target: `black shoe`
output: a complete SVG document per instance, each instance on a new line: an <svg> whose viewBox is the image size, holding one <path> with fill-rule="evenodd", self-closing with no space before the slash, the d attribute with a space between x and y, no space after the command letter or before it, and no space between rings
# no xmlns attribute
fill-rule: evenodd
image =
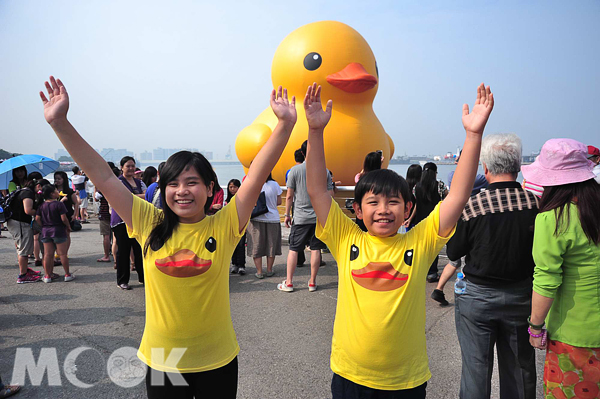
<svg viewBox="0 0 600 399"><path fill-rule="evenodd" d="M305 263L301 263L297 264L297 267L304 267L305 265Z"/></svg>
<svg viewBox="0 0 600 399"><path fill-rule="evenodd" d="M431 298L436 301L440 303L441 306L445 306L449 305L449 302L445 299L445 295L444 292L438 289L434 289L434 290L431 295Z"/></svg>
<svg viewBox="0 0 600 399"><path fill-rule="evenodd" d="M437 282L439 281L439 277L436 272L436 274L431 274L426 276L428 277L426 279L428 283L432 283Z"/></svg>
<svg viewBox="0 0 600 399"><path fill-rule="evenodd" d="M327 265L326 261L321 260L320 265L320 267L325 266Z"/></svg>

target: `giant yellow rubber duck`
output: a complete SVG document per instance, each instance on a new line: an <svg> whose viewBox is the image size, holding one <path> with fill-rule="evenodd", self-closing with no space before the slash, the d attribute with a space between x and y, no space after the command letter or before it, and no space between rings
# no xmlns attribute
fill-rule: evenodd
<svg viewBox="0 0 600 399"><path fill-rule="evenodd" d="M355 30L344 23L333 21L321 21L302 26L287 36L280 44L275 53L272 65L272 81L275 88L280 85L287 89L289 98L295 94L297 101L298 120L287 145L272 173L273 178L281 185L285 185L285 172L295 165L294 153L308 137L308 127L302 103L307 87L315 82L323 87L321 97L324 103L329 99L333 99L333 113L324 135L325 152L327 168L334 174L334 180L341 181L343 185L354 185L354 176L362 170L364 158L370 151L383 150L385 168L394 151L393 142L374 113L372 106L378 87L378 70L374 55L366 40ZM267 108L248 126L241 131L237 137L235 147L238 158L246 170L260 149L265 144L277 123L277 119L271 109Z"/></svg>

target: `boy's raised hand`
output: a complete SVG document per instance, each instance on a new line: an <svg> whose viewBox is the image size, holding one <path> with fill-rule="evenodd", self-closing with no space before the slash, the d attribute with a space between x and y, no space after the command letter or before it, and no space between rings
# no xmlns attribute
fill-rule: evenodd
<svg viewBox="0 0 600 399"><path fill-rule="evenodd" d="M270 104L273 110L279 121L288 123L295 124L297 118L297 114L295 106L295 96L293 96L291 101L292 102L288 101L287 89L282 89L282 86L279 86L277 90L272 90L270 100Z"/></svg>
<svg viewBox="0 0 600 399"><path fill-rule="evenodd" d="M305 112L308 123L310 129L324 129L331 117L332 111L332 100L328 100L325 111L322 107L320 93L321 95L321 86L315 83L308 87L304 100L304 104Z"/></svg>
<svg viewBox="0 0 600 399"><path fill-rule="evenodd" d="M48 92L49 100L41 90L40 92L40 96L44 106L44 115L46 120L49 124L58 119L66 118L69 106L69 99L68 94L64 85L60 79L56 79L52 76L50 76L50 83L46 80L45 85Z"/></svg>
<svg viewBox="0 0 600 399"><path fill-rule="evenodd" d="M482 82L477 89L477 97L475 103L471 112L469 114L469 108L468 104L463 104L463 114L462 119L463 125L466 131L481 135L482 135L486 124L494 106L494 99L489 86L485 87Z"/></svg>

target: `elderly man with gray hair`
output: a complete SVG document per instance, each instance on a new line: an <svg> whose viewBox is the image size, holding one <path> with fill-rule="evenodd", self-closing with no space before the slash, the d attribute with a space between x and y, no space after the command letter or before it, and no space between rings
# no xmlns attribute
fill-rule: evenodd
<svg viewBox="0 0 600 399"><path fill-rule="evenodd" d="M463 294L455 294L455 320L462 356L462 368L460 394L461 399L489 399L491 392L491 378L494 360L494 345L497 349L500 381L500 397L514 399L534 399L536 394L536 371L534 350L529 348L528 321L531 305L532 282L534 263L532 256L533 228L538 210L537 196L524 190L516 180L521 167L522 149L521 139L514 134L492 134L483 139L480 159L489 184L488 189L470 198L457 225L456 233L447 246L448 257L454 261L466 255L466 264L463 270L467 287Z"/></svg>

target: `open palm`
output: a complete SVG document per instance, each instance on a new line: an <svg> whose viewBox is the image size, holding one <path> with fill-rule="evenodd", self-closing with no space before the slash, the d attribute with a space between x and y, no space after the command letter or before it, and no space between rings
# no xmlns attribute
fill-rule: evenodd
<svg viewBox="0 0 600 399"><path fill-rule="evenodd" d="M40 96L44 105L44 115L47 122L51 123L57 119L66 118L69 106L69 99L68 94L64 85L60 80L50 76L50 83L46 81L45 86L48 93L48 99L40 90Z"/></svg>
<svg viewBox="0 0 600 399"><path fill-rule="evenodd" d="M287 89L282 89L282 86L279 86L277 90L272 91L270 100L270 104L275 114L279 120L291 123L295 123L297 119L297 112L295 106L295 96L293 96L291 102L288 99Z"/></svg>
<svg viewBox="0 0 600 399"><path fill-rule="evenodd" d="M323 110L320 94L321 92L321 86L314 83L310 87L309 85L304 101L304 105L306 117L308 122L309 128L314 129L324 129L331 117L332 111L332 99L327 102L325 110Z"/></svg>
<svg viewBox="0 0 600 399"><path fill-rule="evenodd" d="M466 104L463 105L463 114L462 119L463 125L466 131L478 134L483 134L484 128L493 109L494 103L494 99L489 86L485 87L483 83L477 88L477 96L476 101L471 112L469 112L469 106Z"/></svg>

